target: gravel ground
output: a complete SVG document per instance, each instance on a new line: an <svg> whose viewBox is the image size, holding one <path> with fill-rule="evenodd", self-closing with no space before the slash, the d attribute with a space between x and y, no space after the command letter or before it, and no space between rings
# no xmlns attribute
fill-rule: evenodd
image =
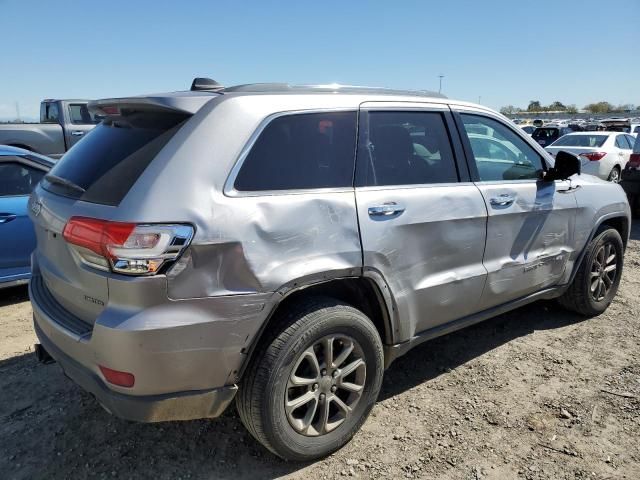
<svg viewBox="0 0 640 480"><path fill-rule="evenodd" d="M638 328L640 310L640 224L635 226L626 256L624 276L618 296L605 314L587 321L548 302L537 303L420 346L393 364L386 374L382 392L369 420L351 443L327 459L310 464L285 463L268 453L247 434L233 409L217 420L156 424L133 424L110 416L90 397L65 378L56 365L40 366L34 358L30 307L25 288L0 291L0 326L5 334L0 342L0 478L274 478L326 478L355 476L363 478L526 479L640 479L640 335Z"/></svg>

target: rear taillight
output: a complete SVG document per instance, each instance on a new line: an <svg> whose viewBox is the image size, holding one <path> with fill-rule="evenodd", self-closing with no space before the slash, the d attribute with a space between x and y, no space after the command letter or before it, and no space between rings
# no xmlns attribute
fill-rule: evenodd
<svg viewBox="0 0 640 480"><path fill-rule="evenodd" d="M157 273L166 263L176 260L188 245L194 233L193 226L177 224L141 224L116 222L84 217L72 217L65 226L62 237L72 246L82 262L95 268L133 275L147 275Z"/></svg>
<svg viewBox="0 0 640 480"><path fill-rule="evenodd" d="M591 161L598 161L602 159L608 153L604 152L591 152L589 153L581 153L579 156L587 159Z"/></svg>
<svg viewBox="0 0 640 480"><path fill-rule="evenodd" d="M640 168L640 153L632 153L629 160L628 165L631 167Z"/></svg>

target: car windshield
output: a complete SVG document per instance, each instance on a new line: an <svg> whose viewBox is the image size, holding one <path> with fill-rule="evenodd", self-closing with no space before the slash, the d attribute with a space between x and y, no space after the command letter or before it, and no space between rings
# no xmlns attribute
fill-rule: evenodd
<svg viewBox="0 0 640 480"><path fill-rule="evenodd" d="M607 135L567 135L558 139L552 146L561 146L584 147L600 147L604 144L608 137Z"/></svg>

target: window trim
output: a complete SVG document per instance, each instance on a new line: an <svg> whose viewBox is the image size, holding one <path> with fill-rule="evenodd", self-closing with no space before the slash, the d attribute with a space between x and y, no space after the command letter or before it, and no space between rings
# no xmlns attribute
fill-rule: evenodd
<svg viewBox="0 0 640 480"><path fill-rule="evenodd" d="M494 180L481 180L479 174L472 148L462 119L461 114L476 116L489 119L497 122L519 137L537 153L540 157L543 169L546 172L552 165L549 161L547 152L528 135L524 131L520 132L513 128L496 115L492 115L488 112L477 110L472 110L454 109L453 115L461 140L465 154L466 163L471 173L471 181L477 184L502 184L537 183L542 179ZM545 153L541 154L540 150Z"/></svg>
<svg viewBox="0 0 640 480"><path fill-rule="evenodd" d="M228 197L253 197L287 195L298 194L321 193L335 193L354 192L353 180L355 175L355 168L359 122L358 109L352 108L317 108L315 109L307 109L275 112L262 119L257 127L252 133L248 140L244 145L234 163L224 183L223 194ZM335 187L277 190L243 191L235 189L235 183L236 179L245 161L259 137L269 124L273 121L284 116L288 116L321 113L345 113L352 112L356 117L355 148L353 154L354 175L352 175L351 187Z"/></svg>
<svg viewBox="0 0 640 480"><path fill-rule="evenodd" d="M456 135L457 129L450 109L447 104L436 106L422 106L418 104L409 103L405 106L396 104L387 106L382 104L378 106L373 104L375 102L366 102L366 106L360 108L358 124L358 137L356 147L356 156L354 182L355 188L362 190L407 189L424 188L436 186L455 186L471 182L470 173L464 159L464 151L459 139ZM437 113L443 115L443 124L446 131L454 161L454 166L456 171L457 181L452 182L404 184L400 185L365 185L362 170L358 168L358 154L363 136L367 134L369 126L369 116L371 112L402 113L416 112L421 113Z"/></svg>

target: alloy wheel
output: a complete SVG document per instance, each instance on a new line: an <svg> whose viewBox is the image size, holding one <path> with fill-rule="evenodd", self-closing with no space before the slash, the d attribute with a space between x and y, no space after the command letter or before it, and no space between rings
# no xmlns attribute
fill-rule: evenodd
<svg viewBox="0 0 640 480"><path fill-rule="evenodd" d="M599 302L603 300L608 294L614 284L617 273L617 254L613 243L607 242L598 249L592 263L590 277L590 291L594 301Z"/></svg>
<svg viewBox="0 0 640 480"><path fill-rule="evenodd" d="M320 339L299 355L289 376L284 401L285 412L290 424L296 432L306 436L318 436L326 434L336 429L350 417L363 392L366 379L366 364L362 348L353 338L343 335L329 335Z"/></svg>

